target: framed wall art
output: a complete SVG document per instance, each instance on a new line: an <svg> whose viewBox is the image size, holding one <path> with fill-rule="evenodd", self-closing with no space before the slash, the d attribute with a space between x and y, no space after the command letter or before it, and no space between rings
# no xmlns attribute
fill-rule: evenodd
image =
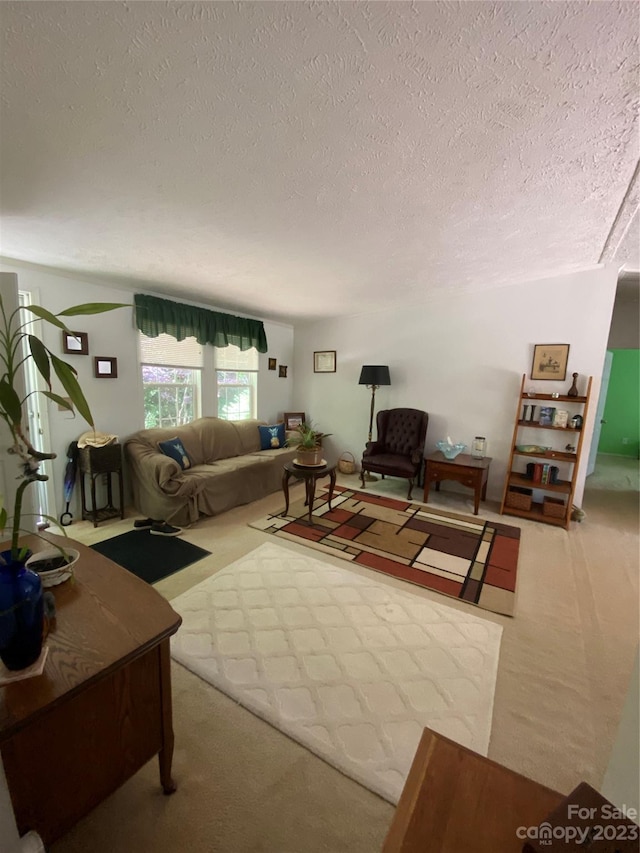
<svg viewBox="0 0 640 853"><path fill-rule="evenodd" d="M277 362L276 358L269 358L268 361L268 369L271 370L275 371Z"/></svg>
<svg viewBox="0 0 640 853"><path fill-rule="evenodd" d="M287 376L287 366L281 365L279 367L279 378L286 378Z"/></svg>
<svg viewBox="0 0 640 853"><path fill-rule="evenodd" d="M88 340L88 334L84 332L79 332L73 331L69 333L62 331L63 351L66 354L88 355L89 351Z"/></svg>
<svg viewBox="0 0 640 853"><path fill-rule="evenodd" d="M300 426L305 422L305 412L285 412L283 416L285 426L285 430L289 431L297 429Z"/></svg>
<svg viewBox="0 0 640 853"><path fill-rule="evenodd" d="M544 345L535 345L531 373L531 379L538 380L558 380L563 381L566 377L569 350L570 344L546 344Z"/></svg>
<svg viewBox="0 0 640 853"><path fill-rule="evenodd" d="M316 351L314 354L314 373L331 372L336 372L336 351Z"/></svg>
<svg viewBox="0 0 640 853"><path fill-rule="evenodd" d="M95 378L117 378L117 358L113 357L104 357L96 356L94 359L94 374Z"/></svg>

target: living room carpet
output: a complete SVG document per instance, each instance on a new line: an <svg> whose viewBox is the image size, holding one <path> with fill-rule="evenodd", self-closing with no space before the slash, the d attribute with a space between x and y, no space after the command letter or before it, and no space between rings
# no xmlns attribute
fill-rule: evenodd
<svg viewBox="0 0 640 853"><path fill-rule="evenodd" d="M211 553L178 537L152 536L149 530L132 530L120 535L101 541L90 546L95 550L149 583L153 583L178 571Z"/></svg>
<svg viewBox="0 0 640 853"><path fill-rule="evenodd" d="M183 619L181 629L171 639L172 656L175 660L355 780L396 804L425 725L486 756L491 732L493 702L502 627L470 613L428 600L417 591L400 589L268 542L170 602Z"/></svg>
<svg viewBox="0 0 640 853"><path fill-rule="evenodd" d="M514 611L520 532L519 527L431 508L424 505L336 486L330 511L326 489L314 502L312 525L308 521L308 510L300 500L291 506L286 516L271 515L250 524L268 533L318 549L353 562L501 614L512 616Z"/></svg>

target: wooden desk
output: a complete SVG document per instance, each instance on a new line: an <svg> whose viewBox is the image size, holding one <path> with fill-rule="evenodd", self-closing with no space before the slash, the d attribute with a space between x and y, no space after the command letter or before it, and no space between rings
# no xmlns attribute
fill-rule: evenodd
<svg viewBox="0 0 640 853"><path fill-rule="evenodd" d="M562 795L469 750L430 730L425 728L381 853L501 853L521 853L525 842L515 834L518 827L537 826L564 800Z"/></svg>
<svg viewBox="0 0 640 853"><path fill-rule="evenodd" d="M171 775L173 747L169 638L178 628L182 619L151 586L83 544L50 534L48 540L71 545L81 553L75 568L75 578L51 589L56 599L57 620L47 639L49 651L43 675L0 687L0 748L19 833L36 830L46 844L50 844L158 753L161 783L165 794L176 790ZM36 552L46 547L46 542L32 536L22 539Z"/></svg>
<svg viewBox="0 0 640 853"><path fill-rule="evenodd" d="M485 501L488 476L491 458L487 457L477 459L468 454L460 454L454 459L448 459L438 450L425 459L424 468L424 503L428 502L429 491L431 482L435 482L437 492L439 490L441 480L452 480L474 489L474 515L478 514L480 498Z"/></svg>

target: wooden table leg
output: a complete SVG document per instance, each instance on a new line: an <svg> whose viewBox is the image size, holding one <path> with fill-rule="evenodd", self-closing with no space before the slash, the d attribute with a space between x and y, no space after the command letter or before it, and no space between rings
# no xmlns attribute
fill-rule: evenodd
<svg viewBox="0 0 640 853"><path fill-rule="evenodd" d="M478 515L480 496L482 485L480 480L476 480L474 484L474 515Z"/></svg>
<svg viewBox="0 0 640 853"><path fill-rule="evenodd" d="M92 513L93 519L93 525L95 529L98 523L97 518L97 509L96 492L95 481L96 475L92 474L90 475L91 487Z"/></svg>
<svg viewBox="0 0 640 853"><path fill-rule="evenodd" d="M174 793L177 787L172 777L171 771L174 746L174 737L172 721L172 705L170 659L170 642L168 638L161 642L159 646L161 703L162 731L162 747L158 755L159 761L160 780L163 791L166 795Z"/></svg>
<svg viewBox="0 0 640 853"><path fill-rule="evenodd" d="M311 475L308 479L308 503L309 511L308 515L309 519L309 524L312 525L312 517L313 505L315 497L316 475Z"/></svg>
<svg viewBox="0 0 640 853"><path fill-rule="evenodd" d="M428 474L427 464L425 461L424 480L424 485L423 502L426 503L428 502L430 487L430 480Z"/></svg>
<svg viewBox="0 0 640 853"><path fill-rule="evenodd" d="M333 497L334 488L336 483L336 471L335 469L330 472L330 483L328 499L328 504L329 510L332 510L331 502Z"/></svg>
<svg viewBox="0 0 640 853"><path fill-rule="evenodd" d="M288 483L290 472L286 468L283 469L282 488L285 498L285 509L281 516L286 516L288 512L289 506L289 492Z"/></svg>

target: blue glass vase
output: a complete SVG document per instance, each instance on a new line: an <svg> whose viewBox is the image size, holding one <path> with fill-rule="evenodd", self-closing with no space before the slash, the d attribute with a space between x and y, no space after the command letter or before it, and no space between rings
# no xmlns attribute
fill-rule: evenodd
<svg viewBox="0 0 640 853"><path fill-rule="evenodd" d="M22 670L34 663L41 654L43 638L43 595L41 581L39 575L25 566L25 562L32 553L28 552L21 561L12 561L11 550L0 552L0 658L8 670Z"/></svg>

